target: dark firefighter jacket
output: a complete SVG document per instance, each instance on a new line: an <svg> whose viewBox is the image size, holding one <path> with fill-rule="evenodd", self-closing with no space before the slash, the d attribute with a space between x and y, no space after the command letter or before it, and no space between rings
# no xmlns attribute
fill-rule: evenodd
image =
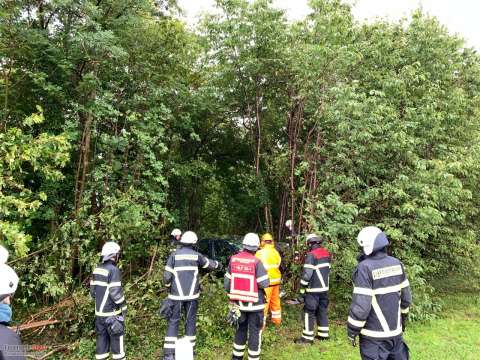
<svg viewBox="0 0 480 360"><path fill-rule="evenodd" d="M199 268L210 270L217 269L219 265L218 261L209 259L188 246L181 246L170 254L166 264L163 279L166 286L170 287L168 298L181 301L189 301L198 299L200 294L199 275Z"/></svg>
<svg viewBox="0 0 480 360"><path fill-rule="evenodd" d="M330 263L331 259L330 254L327 250L319 246L314 248L306 255L301 280L301 285L306 288L306 292L311 293L319 293L329 291L329 283Z"/></svg>
<svg viewBox="0 0 480 360"><path fill-rule="evenodd" d="M95 315L101 317L108 317L121 314L127 308L121 282L121 272L112 260L98 265L93 272L90 288L91 296L95 299L96 305Z"/></svg>
<svg viewBox="0 0 480 360"><path fill-rule="evenodd" d="M0 360L24 360L25 358L23 354L24 352L20 339L17 333L6 326L6 324L0 324Z"/></svg>
<svg viewBox="0 0 480 360"><path fill-rule="evenodd" d="M348 319L348 330L355 335L359 334L374 339L386 339L398 336L402 334L401 314L408 313L412 298L409 283L405 273L403 264L397 259L388 255L382 250L363 259L358 265L353 276L354 287L353 296Z"/></svg>

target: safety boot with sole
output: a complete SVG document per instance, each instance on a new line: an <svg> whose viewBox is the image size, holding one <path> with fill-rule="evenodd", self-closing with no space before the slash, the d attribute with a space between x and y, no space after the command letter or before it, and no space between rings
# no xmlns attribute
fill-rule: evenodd
<svg viewBox="0 0 480 360"><path fill-rule="evenodd" d="M307 345L313 344L313 340L310 340L303 337L301 337L294 340L295 345L296 344L309 344Z"/></svg>

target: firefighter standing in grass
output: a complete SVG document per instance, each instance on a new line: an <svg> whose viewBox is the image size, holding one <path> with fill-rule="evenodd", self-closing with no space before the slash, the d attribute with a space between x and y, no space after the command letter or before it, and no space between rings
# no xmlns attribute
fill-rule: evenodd
<svg viewBox="0 0 480 360"><path fill-rule="evenodd" d="M198 306L198 299L200 295L199 270L201 268L209 270L221 269L222 267L218 261L211 260L196 251L192 248L198 241L197 235L191 231L186 231L180 239L180 245L168 258L163 278L165 284L169 289L168 299L172 300L172 313L168 320L168 325L164 345L164 360L175 360L175 352L182 312L185 313L185 336L194 348L196 341L196 322Z"/></svg>
<svg viewBox="0 0 480 360"><path fill-rule="evenodd" d="M225 276L225 288L231 301L239 307L240 313L233 346L232 360L240 360L243 359L248 339L248 360L260 360L261 340L265 304L264 291L269 285L269 277L262 263L255 255L260 243L258 235L253 233L248 233L243 240L243 250L237 254L231 257L229 266Z"/></svg>
<svg viewBox="0 0 480 360"><path fill-rule="evenodd" d="M314 339L314 331L315 322L317 325L317 339L322 340L329 340L329 330L327 312L328 303L329 277L331 257L329 252L321 246L323 239L315 234L311 234L307 236L307 243L309 247L309 251L306 256L301 279L301 293L304 297L304 326L302 336L294 341L298 344L312 344Z"/></svg>
<svg viewBox="0 0 480 360"><path fill-rule="evenodd" d="M256 256L262 263L268 274L270 282L270 286L265 289L265 301L266 301L264 313L264 324L266 324L268 313L271 312L271 319L272 323L278 326L281 324L281 309L280 288L281 280L282 280L280 268L281 264L281 257L278 251L276 250L273 238L270 233L265 233L261 239L261 249L257 251Z"/></svg>
<svg viewBox="0 0 480 360"><path fill-rule="evenodd" d="M352 300L347 323L347 334L352 345L356 347L356 337L360 336L360 352L362 360L409 360L409 351L402 337L406 319L412 299L409 283L402 263L397 259L387 255L387 247L389 243L386 234L376 227L370 226L361 230L356 241L362 246L364 255L360 256L358 265L353 275L354 288Z"/></svg>
<svg viewBox="0 0 480 360"><path fill-rule="evenodd" d="M121 273L117 265L120 254L120 246L114 242L106 242L102 248L101 255L101 263L94 269L90 286L90 292L95 301L96 350L95 357L97 360L108 359L111 353L113 359L118 360L125 359L124 338L124 324L127 308L121 282Z"/></svg>

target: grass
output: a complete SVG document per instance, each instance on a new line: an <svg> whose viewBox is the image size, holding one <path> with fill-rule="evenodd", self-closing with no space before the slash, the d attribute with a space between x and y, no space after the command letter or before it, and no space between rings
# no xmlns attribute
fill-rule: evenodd
<svg viewBox="0 0 480 360"><path fill-rule="evenodd" d="M480 360L480 298L478 290L469 288L467 284L463 283L452 288L451 284L443 284L449 288L451 292L440 294L444 305L444 313L437 319L422 323L418 322L408 324L404 339L409 346L412 359L419 360ZM331 340L327 342L316 341L313 345L297 345L293 343L294 339L301 335L301 306L285 306L283 323L281 328L277 329L272 326L268 326L264 334L261 359L266 360L280 360L284 359L307 360L321 359L326 360L355 360L360 358L358 348L352 348L346 340L345 322L339 321L334 321L330 324L331 332ZM231 349L229 344L223 348L205 352L199 354L198 360L229 359Z"/></svg>

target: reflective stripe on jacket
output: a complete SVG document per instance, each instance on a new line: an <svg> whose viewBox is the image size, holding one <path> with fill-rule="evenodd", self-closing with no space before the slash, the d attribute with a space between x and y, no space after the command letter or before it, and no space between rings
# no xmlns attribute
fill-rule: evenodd
<svg viewBox="0 0 480 360"><path fill-rule="evenodd" d="M257 292L257 300L254 302L248 301L232 300L239 305L241 311L251 312L254 311L263 311L265 306L264 292L263 289L268 287L270 283L268 275L261 261L257 259L254 255L245 251L243 251L238 254L232 257L229 264L228 269L225 275L224 282L224 286L230 297L230 293L232 286L232 279L236 277L232 273L232 260L237 256L241 254L247 258L252 259L255 266L255 276L254 281L256 282Z"/></svg>
<svg viewBox="0 0 480 360"><path fill-rule="evenodd" d="M257 251L256 256L263 264L269 276L270 282L270 286L272 286L280 284L282 279L281 276L280 266L281 264L281 257L279 253L275 248L273 244L265 244L263 248Z"/></svg>
<svg viewBox="0 0 480 360"><path fill-rule="evenodd" d="M100 264L93 270L92 279L90 283L90 292L96 303L95 312L96 316L107 317L121 314L121 312L127 308L121 282L121 273L117 266L111 260Z"/></svg>
<svg viewBox="0 0 480 360"><path fill-rule="evenodd" d="M210 270L218 268L218 262L210 259L199 253L189 246L181 246L171 254L168 259L165 268L163 279L166 286L170 287L168 298L173 300L186 301L198 299L200 294L199 277L199 268Z"/></svg>
<svg viewBox="0 0 480 360"><path fill-rule="evenodd" d="M353 276L354 286L353 295L347 325L351 332L375 339L384 339L396 337L402 334L401 314L408 312L412 299L408 280L405 273L403 264L397 259L388 255L384 252L379 252L366 258L358 264Z"/></svg>
<svg viewBox="0 0 480 360"><path fill-rule="evenodd" d="M301 281L301 285L306 288L306 292L316 293L325 292L329 290L330 257L330 253L325 249L321 247L316 247L307 254L305 259Z"/></svg>

